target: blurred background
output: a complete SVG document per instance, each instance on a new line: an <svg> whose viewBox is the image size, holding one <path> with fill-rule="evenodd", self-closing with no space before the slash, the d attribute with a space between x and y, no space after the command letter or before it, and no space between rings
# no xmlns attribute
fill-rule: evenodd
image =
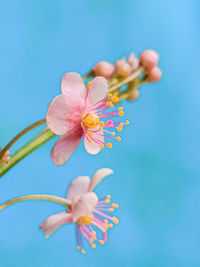
<svg viewBox="0 0 200 267"><path fill-rule="evenodd" d="M199 124L200 118L199 111L200 87L199 72L200 66L199 1L179 0L173 1L145 0L141 1L129 0L118 1L110 0L85 0L81 1L51 0L12 0L1 1L0 21L0 146L4 146L14 135L28 125L45 117L48 104L54 96L60 93L60 84L63 73L75 70L83 75L98 61L105 60L112 62L133 51L138 55L145 49L155 49L160 55L159 65L163 71L163 78L159 83L146 85L141 88L140 98L133 103L125 102L126 118L131 121L130 127L126 127L122 134L123 142L114 144L112 151L106 149L95 157L88 155L81 145L67 164L61 167L54 166L50 157L50 151L56 139L51 140L17 165L0 180L0 202L22 194L37 193L57 194L64 197L69 181L80 175L92 175L99 167L110 167L114 169L115 174L105 179L96 190L99 195L111 194L114 202L120 203L120 209L115 213L121 223L110 232L109 241L105 246L98 246L96 250L88 250L87 257L76 251L75 247L76 243L73 225L65 225L46 241L38 225L48 216L64 209L54 203L37 201L24 202L8 208L0 213L0 267L29 267L80 266L85 267L100 266L149 267L200 266L200 215ZM32 137L29 133L25 138L12 148L11 153Z"/></svg>

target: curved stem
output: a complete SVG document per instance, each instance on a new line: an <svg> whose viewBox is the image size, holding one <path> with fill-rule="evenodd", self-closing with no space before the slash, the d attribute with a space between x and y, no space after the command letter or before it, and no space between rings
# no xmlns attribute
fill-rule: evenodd
<svg viewBox="0 0 200 267"><path fill-rule="evenodd" d="M0 152L0 159L1 159L7 150L18 140L24 135L31 130L41 125L46 123L46 119L42 119L42 120L36 122L29 126L23 130L12 139Z"/></svg>
<svg viewBox="0 0 200 267"><path fill-rule="evenodd" d="M41 194L34 194L32 195L26 195L18 197L15 198L1 204L0 206L0 210L2 210L7 207L18 202L24 201L27 200L46 200L50 201L55 202L68 208L71 209L71 201L63 198L51 195Z"/></svg>
<svg viewBox="0 0 200 267"><path fill-rule="evenodd" d="M15 165L26 156L53 137L56 135L48 128L45 128L40 134L34 138L28 143L20 149L13 154L9 162L10 163L7 163L0 165L0 177L2 177L9 169Z"/></svg>

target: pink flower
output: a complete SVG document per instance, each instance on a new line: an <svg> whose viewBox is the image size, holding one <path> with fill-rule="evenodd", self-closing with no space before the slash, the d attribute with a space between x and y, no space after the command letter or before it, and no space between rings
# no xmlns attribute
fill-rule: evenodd
<svg viewBox="0 0 200 267"><path fill-rule="evenodd" d="M4 154L0 160L0 164L4 164L9 162L10 160L10 152L8 149ZM0 150L1 152L1 148Z"/></svg>
<svg viewBox="0 0 200 267"><path fill-rule="evenodd" d="M96 248L95 242L99 242L101 245L108 241L108 237L107 230L113 227L113 223L116 224L119 222L117 218L112 216L107 215L105 212L113 212L115 207L118 209L119 205L115 203L111 203L111 195L106 195L103 199L98 199L98 196L92 191L101 181L105 177L113 173L112 169L104 168L99 170L93 175L91 179L87 176L80 176L72 181L68 188L67 193L67 199L72 201L71 210L53 215L49 217L41 224L40 229L44 230L45 237L48 237L60 227L65 224L71 223L75 223L76 227L77 249L82 251L82 253L86 253L82 240L82 236L88 241L92 248ZM98 235L95 230L99 230L99 232L102 232L102 238L99 240Z"/></svg>
<svg viewBox="0 0 200 267"><path fill-rule="evenodd" d="M120 132L125 124L129 124L129 122L124 123L120 122L113 122L110 118L118 117L124 115L123 107L119 107L116 111L106 112L109 107L113 108L115 102L118 102L118 98L108 93L108 87L107 80L102 77L96 77L93 81L89 83L86 89L81 76L77 73L66 73L63 77L61 84L62 93L54 98L50 104L46 116L48 126L55 134L63 136L56 142L51 154L53 160L56 165L62 165L67 161L80 143L82 136L84 136L84 146L88 153L93 154L97 154L105 145L109 148L113 147L111 143L105 143L104 138L107 137L120 141L121 137L115 137L115 133L113 129L116 129ZM107 121L103 121L99 119L110 119Z"/></svg>
<svg viewBox="0 0 200 267"><path fill-rule="evenodd" d="M114 75L115 71L115 66L112 66L114 65L106 61L101 61L99 62L94 66L93 70L96 76L102 76L107 79L109 79Z"/></svg>
<svg viewBox="0 0 200 267"><path fill-rule="evenodd" d="M159 57L158 53L152 50L146 50L142 52L140 56L140 63L147 69L151 69L157 65L158 63Z"/></svg>

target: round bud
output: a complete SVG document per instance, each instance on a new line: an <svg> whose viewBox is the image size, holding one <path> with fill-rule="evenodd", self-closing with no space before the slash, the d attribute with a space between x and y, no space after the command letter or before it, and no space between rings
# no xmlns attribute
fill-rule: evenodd
<svg viewBox="0 0 200 267"><path fill-rule="evenodd" d="M162 76L162 73L160 69L161 68L155 67L153 68L146 72L146 73L148 76L148 80L151 82L156 82L160 80Z"/></svg>
<svg viewBox="0 0 200 267"><path fill-rule="evenodd" d="M139 91L140 90L137 89L133 90L127 100L131 101L135 101L139 96Z"/></svg>
<svg viewBox="0 0 200 267"><path fill-rule="evenodd" d="M141 53L140 58L140 62L145 68L150 69L156 66L158 62L159 58L159 56L155 51L151 50L145 50L145 51Z"/></svg>
<svg viewBox="0 0 200 267"><path fill-rule="evenodd" d="M118 62L117 60L115 64L118 74L121 75L123 77L127 77L131 74L132 70L130 65L126 62L122 60L118 60Z"/></svg>
<svg viewBox="0 0 200 267"><path fill-rule="evenodd" d="M106 61L100 61L102 62L98 62L94 67L93 70L96 76L102 76L107 79L109 79L114 75L115 71L115 67L110 63Z"/></svg>

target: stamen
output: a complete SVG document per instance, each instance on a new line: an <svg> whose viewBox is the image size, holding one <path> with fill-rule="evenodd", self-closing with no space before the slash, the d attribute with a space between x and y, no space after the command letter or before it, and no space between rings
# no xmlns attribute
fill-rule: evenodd
<svg viewBox="0 0 200 267"><path fill-rule="evenodd" d="M80 246L78 244L76 247L77 250L80 250Z"/></svg>
<svg viewBox="0 0 200 267"><path fill-rule="evenodd" d="M123 111L124 108L123 107L119 107L118 110L119 111Z"/></svg>
<svg viewBox="0 0 200 267"><path fill-rule="evenodd" d="M88 85L86 86L90 87L92 85L92 81L88 82Z"/></svg>
<svg viewBox="0 0 200 267"><path fill-rule="evenodd" d="M120 117L124 116L124 111L120 111L119 114L119 116L122 116Z"/></svg>
<svg viewBox="0 0 200 267"><path fill-rule="evenodd" d="M102 245L105 243L104 240L99 240L99 243Z"/></svg>
<svg viewBox="0 0 200 267"><path fill-rule="evenodd" d="M112 207L117 208L119 208L119 204L115 203L112 203Z"/></svg>
<svg viewBox="0 0 200 267"><path fill-rule="evenodd" d="M119 222L118 218L114 217L112 219L115 224L118 224Z"/></svg>
<svg viewBox="0 0 200 267"><path fill-rule="evenodd" d="M83 254L86 254L86 252L83 248L81 251Z"/></svg>
<svg viewBox="0 0 200 267"><path fill-rule="evenodd" d="M109 98L112 97L112 93L108 93L108 96Z"/></svg>
<svg viewBox="0 0 200 267"><path fill-rule="evenodd" d="M96 248L96 244L93 243L91 246L94 250Z"/></svg>
<svg viewBox="0 0 200 267"><path fill-rule="evenodd" d="M107 143L106 145L108 148L112 148L112 144L111 143Z"/></svg>
<svg viewBox="0 0 200 267"><path fill-rule="evenodd" d="M130 123L127 119L125 125L129 125Z"/></svg>
<svg viewBox="0 0 200 267"><path fill-rule="evenodd" d="M112 96L112 101L117 102L119 102L119 98L116 96Z"/></svg>
<svg viewBox="0 0 200 267"><path fill-rule="evenodd" d="M119 136L117 137L116 138L117 141L121 141L121 137Z"/></svg>

